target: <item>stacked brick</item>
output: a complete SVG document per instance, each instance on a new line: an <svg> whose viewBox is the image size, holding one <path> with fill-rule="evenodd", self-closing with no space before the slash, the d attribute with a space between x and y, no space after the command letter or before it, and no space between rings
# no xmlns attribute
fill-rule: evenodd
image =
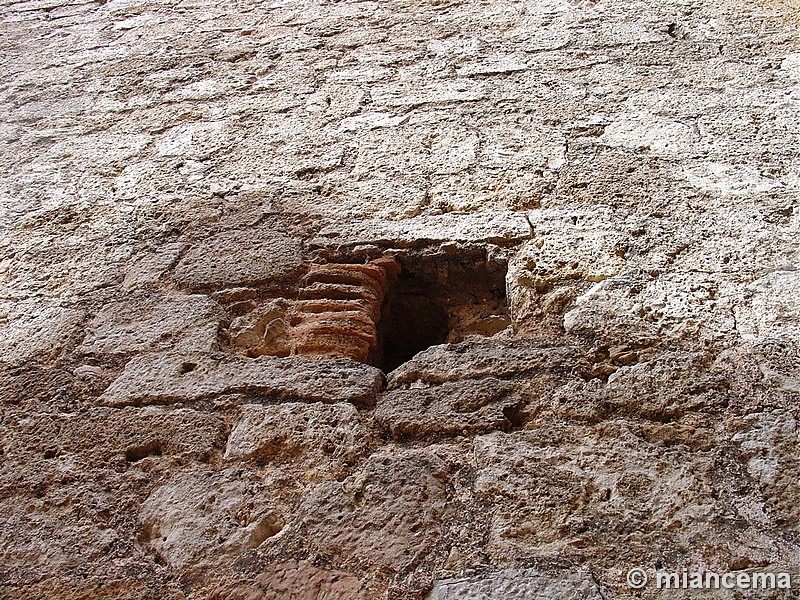
<svg viewBox="0 0 800 600"><path fill-rule="evenodd" d="M378 345L378 324L386 291L390 282L397 276L400 270L399 264L393 259L379 259L366 264L328 264L312 266L304 277L297 301L294 306L291 333L292 354L319 357L336 357L345 356L361 362L367 362Z"/></svg>

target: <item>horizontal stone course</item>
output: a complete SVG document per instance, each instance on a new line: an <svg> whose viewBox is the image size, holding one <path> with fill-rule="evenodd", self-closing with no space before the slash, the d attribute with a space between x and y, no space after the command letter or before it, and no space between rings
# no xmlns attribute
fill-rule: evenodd
<svg viewBox="0 0 800 600"><path fill-rule="evenodd" d="M328 359L318 360L296 357L283 358L268 356L249 358L221 353L154 353L137 356L128 363L120 376L110 385L99 399L99 403L114 406L182 403L214 398L229 394L239 394L268 401L351 402L359 406L372 406L383 382L383 375L378 369L347 359Z"/></svg>

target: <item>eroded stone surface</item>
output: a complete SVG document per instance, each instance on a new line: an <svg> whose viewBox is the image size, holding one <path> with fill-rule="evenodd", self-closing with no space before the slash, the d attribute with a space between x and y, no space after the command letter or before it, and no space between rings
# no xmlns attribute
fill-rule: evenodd
<svg viewBox="0 0 800 600"><path fill-rule="evenodd" d="M302 533L308 544L338 566L366 565L372 568L395 568L399 565L410 566L424 558L445 532L445 524L450 512L447 505L447 466L436 455L424 450L385 450L374 453L358 471L343 481L322 484L312 492L301 508L303 516Z"/></svg>
<svg viewBox="0 0 800 600"><path fill-rule="evenodd" d="M4 4L0 21L0 201L0 522L0 596L11 598L292 598L420 600L436 595L536 594L630 596L624 573L632 566L725 570L785 569L797 564L800 349L797 301L800 67L797 2L560 1L278 2L251 8L229 0L68 2L23 0ZM257 310L280 297L294 302L309 264L321 261L363 263L383 255L446 254L454 265L501 254L509 264L505 293L512 326L490 340L430 348L393 372L383 399L380 372L351 362L233 355L270 353L283 316ZM500 316L465 284L475 303L450 330L450 342L469 338L470 317ZM347 449L348 461L330 461L323 439ZM587 574L598 588L567 580L563 570ZM223 459L241 440L253 458ZM224 330L214 355L210 323L222 320ZM517 396L525 403L517 415L504 411Z"/></svg>
<svg viewBox="0 0 800 600"><path fill-rule="evenodd" d="M416 217L399 221L376 221L336 223L322 230L312 244L320 246L340 245L351 246L362 244L383 244L398 247L418 244L425 241L432 242L451 241L470 242L483 241L504 244L522 240L530 236L530 227L524 216L513 212L484 211L469 215L449 215Z"/></svg>
<svg viewBox="0 0 800 600"><path fill-rule="evenodd" d="M456 599L473 600L544 600L554 598L569 600L604 600L606 596L589 573L562 571L549 572L531 569L508 569L503 571L467 578L445 580L437 582L429 596L430 600L452 600Z"/></svg>
<svg viewBox="0 0 800 600"><path fill-rule="evenodd" d="M18 304L11 312L4 315L5 323L4 334L0 339L0 345L5 361L13 363L28 359L40 361L48 361L57 357L69 342L79 331L84 315L83 311L54 305L44 306L28 302L27 306Z"/></svg>
<svg viewBox="0 0 800 600"><path fill-rule="evenodd" d="M223 318L223 311L217 303L203 295L155 295L113 303L106 306L90 321L80 351L89 354L125 355L136 353L173 349L187 352L198 351L211 351L217 347L220 324Z"/></svg>
<svg viewBox="0 0 800 600"><path fill-rule="evenodd" d="M540 557L563 556L592 564L594 569L624 569L643 564L655 564L657 557L679 550L691 561L707 560L711 569L723 572L743 561L766 564L797 553L797 549L782 538L759 492L735 495L729 487L738 477L738 465L711 453L693 453L685 445L651 437L653 428L630 431L614 426L583 428L553 426L509 434L497 433L476 439L478 473L475 484L476 493L498 507L492 518L490 552L498 558L520 556L535 548ZM712 548L695 544L695 535L712 535L726 543ZM723 515L739 515L749 523L745 532L729 524ZM606 524L613 522L627 525L609 529Z"/></svg>
<svg viewBox="0 0 800 600"><path fill-rule="evenodd" d="M515 424L519 424L518 418L526 403L522 396L516 392L516 387L493 378L484 378L477 381L461 382L449 382L430 388L416 387L394 390L384 395L376 406L375 418L395 439L412 438L432 438L438 435L467 435L498 430L508 430Z"/></svg>
<svg viewBox="0 0 800 600"><path fill-rule="evenodd" d="M139 517L142 524L142 541L172 568L197 567L209 562L217 562L231 555L241 554L249 548L255 548L276 535L283 529L285 522L281 512L274 509L268 493L256 482L248 481L239 474L234 477L232 472L194 471L178 474L164 485L154 490L144 503Z"/></svg>
<svg viewBox="0 0 800 600"><path fill-rule="evenodd" d="M572 347L544 346L534 341L525 340L511 341L502 340L497 342L469 342L436 346L422 352L390 374L388 380L388 390L417 381L431 384L487 377L496 377L500 378L530 375L545 371L567 374L589 367L588 363L584 362L577 348Z"/></svg>
<svg viewBox="0 0 800 600"><path fill-rule="evenodd" d="M345 359L315 360L297 357L283 358L264 356L253 359L219 353L214 354L202 353L189 354L167 353L153 353L138 356L130 361L123 372L102 395L101 402L114 406L174 403L210 399L226 394L239 394L277 400L298 400L332 402L349 401L359 405L372 405L384 379L379 369Z"/></svg>
<svg viewBox="0 0 800 600"><path fill-rule="evenodd" d="M298 241L269 227L227 231L197 242L187 251L175 270L175 279L179 286L192 290L208 290L254 284L272 284L299 272L302 265L302 249Z"/></svg>
<svg viewBox="0 0 800 600"><path fill-rule="evenodd" d="M216 600L336 600L344 598L356 600L365 600L371 597L365 590L362 582L351 574L343 571L322 569L314 566L305 561L289 561L269 566L264 573L258 575L251 581L219 587L212 592L211 599Z"/></svg>
<svg viewBox="0 0 800 600"><path fill-rule="evenodd" d="M279 356L285 356L290 354L291 348L285 335L289 319L287 314L290 304L286 299L278 298L255 307L249 312L233 320L230 325L229 332L231 342L235 347L243 349L250 355L269 354Z"/></svg>
<svg viewBox="0 0 800 600"><path fill-rule="evenodd" d="M251 460L259 462L312 459L321 463L328 461L334 465L350 464L365 453L369 440L367 431L358 417L356 409L351 404L295 403L287 403L273 406L247 404L242 407L241 415L232 430L228 439L224 457L228 460Z"/></svg>
<svg viewBox="0 0 800 600"><path fill-rule="evenodd" d="M168 270L175 266L182 253L189 245L185 243L179 242L166 245L152 252L144 253L136 257L126 269L125 277L122 283L122 290L129 291L157 284Z"/></svg>

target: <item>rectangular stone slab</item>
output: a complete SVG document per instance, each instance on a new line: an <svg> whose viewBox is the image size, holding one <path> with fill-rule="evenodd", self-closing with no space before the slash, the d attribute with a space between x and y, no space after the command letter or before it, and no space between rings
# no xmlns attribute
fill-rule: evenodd
<svg viewBox="0 0 800 600"><path fill-rule="evenodd" d="M337 402L350 402L360 407L372 406L383 384L383 375L379 369L346 359L322 359L318 360L296 357L283 358L268 356L253 358L217 353L151 353L135 357L129 362L122 373L100 397L100 404L115 406L165 404L211 399L226 394L243 394L256 397L269 397L278 401Z"/></svg>
<svg viewBox="0 0 800 600"><path fill-rule="evenodd" d="M423 241L438 242L450 241L467 242L488 242L498 244L514 243L529 238L531 234L530 226L524 214L511 211L480 211L475 213L463 214L423 215L398 221L376 220L338 222L324 227L310 245L319 247L348 246L362 244L390 244L395 247L413 246Z"/></svg>

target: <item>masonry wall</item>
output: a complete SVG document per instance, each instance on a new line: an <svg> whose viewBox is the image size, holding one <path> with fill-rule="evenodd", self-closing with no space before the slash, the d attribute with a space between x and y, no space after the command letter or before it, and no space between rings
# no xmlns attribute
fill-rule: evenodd
<svg viewBox="0 0 800 600"><path fill-rule="evenodd" d="M798 194L800 183L800 42L792 3L668 1L313 1L5 0L0 7L0 592L2 598L231 599L668 598L673 592L629 589L624 576L631 567L725 571L789 570L798 577L800 340ZM402 345L437 324L444 332L413 344L435 343L386 373L386 339ZM396 289L406 289L392 316L385 306Z"/></svg>

